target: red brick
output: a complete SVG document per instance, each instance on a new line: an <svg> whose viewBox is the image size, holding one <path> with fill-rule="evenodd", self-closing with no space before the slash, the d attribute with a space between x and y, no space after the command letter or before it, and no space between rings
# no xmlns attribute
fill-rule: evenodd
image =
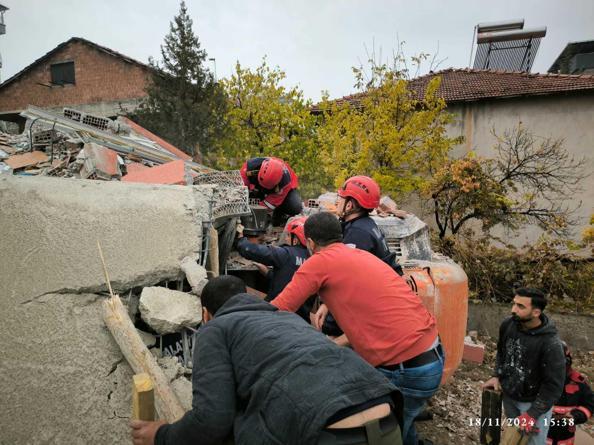
<svg viewBox="0 0 594 445"><path fill-rule="evenodd" d="M484 358L484 351L485 347L484 344L474 343L470 337L466 337L465 339L463 353L463 360L464 360L476 363L482 363Z"/></svg>
<svg viewBox="0 0 594 445"><path fill-rule="evenodd" d="M185 171L185 164L183 160L178 160L158 166L133 172L128 174L122 178L122 181L127 182L133 182L155 184L168 184L187 185Z"/></svg>

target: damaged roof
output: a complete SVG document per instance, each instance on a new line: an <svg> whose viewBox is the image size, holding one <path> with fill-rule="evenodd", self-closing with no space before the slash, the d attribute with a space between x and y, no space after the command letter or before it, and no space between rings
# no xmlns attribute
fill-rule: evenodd
<svg viewBox="0 0 594 445"><path fill-rule="evenodd" d="M448 103L463 102L540 95L546 95L576 92L594 92L594 75L547 74L506 71L463 69L450 68L413 79L409 81L409 88L417 93L420 100L423 96L430 80L437 76L441 77L441 84L437 93ZM339 104L347 102L359 108L361 100L365 97L366 93L358 93L338 99L334 102ZM313 107L312 112L320 111L319 104Z"/></svg>
<svg viewBox="0 0 594 445"><path fill-rule="evenodd" d="M94 49L117 58L127 63L136 65L148 70L154 70L151 66L136 60L111 49L80 37L73 37L68 40L60 44L27 66L17 73L0 84L0 90L4 87L18 79L27 72L36 66L44 62L60 50L73 43L82 43Z"/></svg>

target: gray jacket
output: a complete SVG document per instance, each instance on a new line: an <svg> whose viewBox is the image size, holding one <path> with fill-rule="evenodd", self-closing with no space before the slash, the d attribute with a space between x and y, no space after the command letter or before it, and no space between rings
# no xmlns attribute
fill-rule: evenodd
<svg viewBox="0 0 594 445"><path fill-rule="evenodd" d="M339 411L390 394L397 404L401 403L400 394L391 383L350 349L337 346L294 314L280 311L273 306L247 294L240 294L231 298L220 308L215 317L201 328L195 338L192 384L193 388L193 408L178 422L159 428L156 439L157 445L220 444L233 433L236 444L315 444L321 431L330 417Z"/></svg>

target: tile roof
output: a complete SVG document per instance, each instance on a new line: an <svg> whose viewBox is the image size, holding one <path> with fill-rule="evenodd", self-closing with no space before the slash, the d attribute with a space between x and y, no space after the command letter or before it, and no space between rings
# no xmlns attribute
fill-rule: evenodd
<svg viewBox="0 0 594 445"><path fill-rule="evenodd" d="M589 91L594 92L594 75L580 75L548 74L502 71L466 69L455 69L451 68L409 80L409 87L418 94L419 99L423 97L428 82L436 76L441 76L441 83L438 93L448 103L517 97L524 96L545 95L583 91ZM338 99L334 102L340 103L348 102L356 106L360 106L360 101L366 93L359 93ZM317 104L311 111L315 112L320 110Z"/></svg>
<svg viewBox="0 0 594 445"><path fill-rule="evenodd" d="M154 70L151 66L124 55L118 52L105 47L83 38L77 37L73 37L62 43L33 62L0 84L0 89L16 80L32 68L41 63L66 46L72 43L77 42L85 44L95 49L123 60L124 62L133 64L149 70Z"/></svg>

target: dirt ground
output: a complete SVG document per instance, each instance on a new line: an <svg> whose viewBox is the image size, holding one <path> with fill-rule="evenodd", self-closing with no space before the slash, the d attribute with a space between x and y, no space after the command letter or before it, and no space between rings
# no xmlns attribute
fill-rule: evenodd
<svg viewBox="0 0 594 445"><path fill-rule="evenodd" d="M433 414L433 420L416 423L420 438L430 439L436 445L448 445L452 444L461 445L480 444L479 438L480 428L471 424L475 418L480 418L481 394L481 384L490 378L495 359L496 344L494 339L479 336L479 341L486 345L484 362L480 365L463 361L461 365L449 382L442 386L437 394L430 402L429 409ZM573 358L574 368L586 375L591 385L594 378L594 351L585 352L573 351ZM590 436L594 437L594 422L591 418L587 424L581 426ZM576 441L576 445L587 444L588 440L584 442Z"/></svg>

